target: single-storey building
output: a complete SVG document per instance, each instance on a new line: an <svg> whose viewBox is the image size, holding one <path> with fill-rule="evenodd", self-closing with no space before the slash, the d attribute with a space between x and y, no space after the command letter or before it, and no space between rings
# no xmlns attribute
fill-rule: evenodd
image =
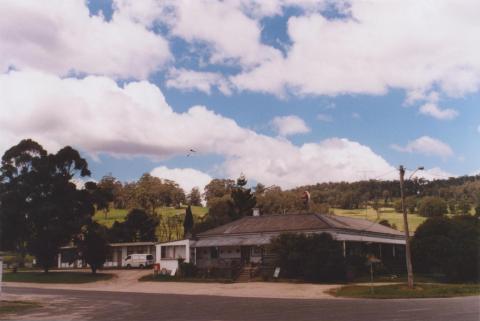
<svg viewBox="0 0 480 321"><path fill-rule="evenodd" d="M160 264L160 269L173 270L178 269L178 259L194 263L199 269L220 268L250 264L264 264L273 258L268 249L271 239L283 233L328 233L336 240L342 243L344 256L369 252L380 258L393 258L400 259L404 256L405 238L403 233L383 225L363 219L323 214L285 214L279 215L248 216L229 223L198 234L195 238L156 244L156 262Z"/></svg>
<svg viewBox="0 0 480 321"><path fill-rule="evenodd" d="M125 258L131 254L153 254L155 260L155 242L127 242L125 243L110 243L106 261L103 267L121 267L125 266ZM58 268L67 268L84 267L85 265L83 261L76 258L76 246L65 246L60 249L60 252L57 257L57 264Z"/></svg>

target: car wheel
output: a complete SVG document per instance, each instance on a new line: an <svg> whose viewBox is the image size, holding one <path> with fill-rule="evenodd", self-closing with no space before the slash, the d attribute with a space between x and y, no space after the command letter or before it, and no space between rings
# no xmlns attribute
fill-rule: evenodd
<svg viewBox="0 0 480 321"><path fill-rule="evenodd" d="M129 264L127 264L126 268L129 269L131 268L131 265Z"/></svg>
<svg viewBox="0 0 480 321"><path fill-rule="evenodd" d="M142 269L144 268L144 265L142 264L140 264L139 268Z"/></svg>

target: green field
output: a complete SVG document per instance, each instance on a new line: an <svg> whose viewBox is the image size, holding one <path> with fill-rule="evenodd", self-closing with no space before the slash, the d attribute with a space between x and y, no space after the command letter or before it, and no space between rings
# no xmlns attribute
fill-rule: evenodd
<svg viewBox="0 0 480 321"><path fill-rule="evenodd" d="M435 298L444 297L467 296L480 295L480 284L450 284L428 283L416 283L414 289L409 289L407 285L403 284L395 284L376 286L373 287L373 292L371 287L363 285L348 285L328 292L334 296L341 297L364 298L390 299L403 298Z"/></svg>
<svg viewBox="0 0 480 321"><path fill-rule="evenodd" d="M124 222L125 218L129 211L129 209L110 209L106 216L103 211L98 211L95 213L94 220L108 227L111 227L115 221ZM156 213L163 218L165 217L178 216L183 216L185 213L185 208L181 208L179 209L171 207L156 208ZM198 206L192 206L192 211L195 218L203 217L208 210L207 208Z"/></svg>
<svg viewBox="0 0 480 321"><path fill-rule="evenodd" d="M373 222L378 221L377 213L373 208L369 207L366 209L360 209L348 210L336 208L332 208L335 215L352 217L357 218L365 219L369 220ZM395 212L394 208L381 208L380 220L384 219L388 220L390 224L395 224L398 230L403 231L404 229L403 218L402 213ZM414 232L420 224L424 222L427 219L416 214L408 214L408 220L409 224L410 232Z"/></svg>
<svg viewBox="0 0 480 321"><path fill-rule="evenodd" d="M123 222L129 210L130 209L112 209L108 212L106 217L104 211L97 211L94 217L96 221L108 227L111 227L115 221ZM366 219L374 222L378 220L376 211L373 208L369 207L366 209L360 209L348 210L336 208L331 209L335 215ZM386 207L381 209L380 219L386 219L392 224L396 225L397 229L403 231L403 218L401 213L395 212L394 208ZM178 209L170 207L157 208L156 213L163 218L177 216L182 218L185 213L185 208ZM409 224L411 232L414 232L418 226L427 219L416 214L408 214ZM192 206L192 211L195 218L202 218L208 211L207 207Z"/></svg>
<svg viewBox="0 0 480 321"><path fill-rule="evenodd" d="M41 271L35 272L30 271L28 272L21 272L13 273L9 272L3 274L3 282L17 282L40 283L53 283L72 284L87 283L111 279L113 276L113 274L102 273L98 273L94 275L88 272L55 272L53 271L48 273L40 272Z"/></svg>

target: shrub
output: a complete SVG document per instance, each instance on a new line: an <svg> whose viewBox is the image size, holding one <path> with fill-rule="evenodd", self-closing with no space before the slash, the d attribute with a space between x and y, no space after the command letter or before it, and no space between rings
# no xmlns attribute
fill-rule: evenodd
<svg viewBox="0 0 480 321"><path fill-rule="evenodd" d="M346 258L346 276L348 280L353 280L355 277L366 274L368 269L366 262L367 259L366 256L360 255L351 255Z"/></svg>
<svg viewBox="0 0 480 321"><path fill-rule="evenodd" d="M197 275L197 268L193 263L189 262L184 262L179 260L179 268L180 276L188 278L191 277L196 277Z"/></svg>
<svg viewBox="0 0 480 321"><path fill-rule="evenodd" d="M319 234L309 234L311 235L285 233L272 240L271 249L277 258L277 263L281 268L282 274L288 278L301 278L307 281L317 282L322 281L340 280L345 278L345 261L342 255L342 251L341 244L332 239L330 235L325 233Z"/></svg>
<svg viewBox="0 0 480 321"><path fill-rule="evenodd" d="M447 206L446 202L442 199L437 197L424 197L420 202L418 210L419 214L420 215L426 217L436 217L443 216L447 211Z"/></svg>
<svg viewBox="0 0 480 321"><path fill-rule="evenodd" d="M428 273L435 272L439 272L445 274L450 281L475 281L479 279L480 222L476 217L467 215L450 218L430 218L418 227L412 240L412 251L414 262L414 268L419 271Z"/></svg>

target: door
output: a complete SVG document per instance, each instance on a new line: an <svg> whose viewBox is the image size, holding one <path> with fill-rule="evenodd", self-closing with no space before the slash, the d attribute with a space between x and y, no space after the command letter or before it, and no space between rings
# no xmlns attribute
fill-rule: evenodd
<svg viewBox="0 0 480 321"><path fill-rule="evenodd" d="M241 263L244 264L249 264L250 262L251 247L247 246L242 246L241 249Z"/></svg>
<svg viewBox="0 0 480 321"><path fill-rule="evenodd" d="M122 249L120 248L116 250L117 266L118 267L122 267Z"/></svg>

